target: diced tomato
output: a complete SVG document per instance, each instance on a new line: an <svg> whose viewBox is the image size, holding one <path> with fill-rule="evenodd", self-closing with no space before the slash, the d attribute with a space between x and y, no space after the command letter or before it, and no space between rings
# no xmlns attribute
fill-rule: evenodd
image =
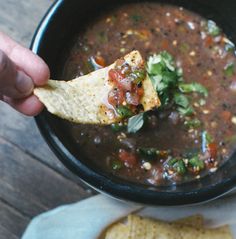
<svg viewBox="0 0 236 239"><path fill-rule="evenodd" d="M139 105L139 98L140 98L136 93L126 92L126 101L128 104L135 105L135 106Z"/></svg>
<svg viewBox="0 0 236 239"><path fill-rule="evenodd" d="M137 87L137 85L133 85L132 87L132 91L130 92L126 92L126 100L128 104L134 105L136 106L140 104L140 100L144 93L144 89L141 87Z"/></svg>
<svg viewBox="0 0 236 239"><path fill-rule="evenodd" d="M142 97L144 95L144 91L143 87L139 87L138 86L137 91L138 96Z"/></svg>
<svg viewBox="0 0 236 239"><path fill-rule="evenodd" d="M169 46L169 43L167 39L164 39L161 44L161 48L164 50L168 50Z"/></svg>
<svg viewBox="0 0 236 239"><path fill-rule="evenodd" d="M125 73L122 73L120 69L111 69L109 72L109 78L113 83L116 87L109 93L108 98L108 102L115 107L121 105L124 101L131 106L137 106L140 104L140 100L144 93L144 91L143 87L139 87L133 82L133 78L129 77L130 76L125 77Z"/></svg>
<svg viewBox="0 0 236 239"><path fill-rule="evenodd" d="M216 143L210 143L209 145L208 143L208 148L210 155L212 159L216 159L217 155L217 147Z"/></svg>
<svg viewBox="0 0 236 239"><path fill-rule="evenodd" d="M133 85L133 87L132 91L136 93L139 97L141 100L142 95L143 97L144 91L143 87L138 87L137 85Z"/></svg>
<svg viewBox="0 0 236 239"><path fill-rule="evenodd" d="M123 163L124 161L125 166L131 168L137 164L137 157L132 153L125 151L127 150L121 149L119 151L119 158Z"/></svg>
<svg viewBox="0 0 236 239"><path fill-rule="evenodd" d="M222 119L225 121L229 121L230 120L232 116L231 112L227 111L223 111L221 114Z"/></svg>
<svg viewBox="0 0 236 239"><path fill-rule="evenodd" d="M205 46L207 47L211 46L214 42L212 37L211 36L207 36L205 39Z"/></svg>
<svg viewBox="0 0 236 239"><path fill-rule="evenodd" d="M132 83L130 79L128 78L125 78L121 79L121 80L117 82L117 86L120 88L121 88L126 91L131 91L132 89Z"/></svg>
<svg viewBox="0 0 236 239"><path fill-rule="evenodd" d="M109 74L109 77L112 81L117 82L123 79L124 77L124 75L118 71L114 69L111 69L108 74Z"/></svg>
<svg viewBox="0 0 236 239"><path fill-rule="evenodd" d="M102 67L105 67L106 65L105 59L101 56L96 56L95 58L95 62Z"/></svg>
<svg viewBox="0 0 236 239"><path fill-rule="evenodd" d="M122 104L125 98L123 97L125 97L123 92L124 91L118 88L114 88L116 89L111 90L108 95L108 100L109 104L113 105L115 107L118 105Z"/></svg>

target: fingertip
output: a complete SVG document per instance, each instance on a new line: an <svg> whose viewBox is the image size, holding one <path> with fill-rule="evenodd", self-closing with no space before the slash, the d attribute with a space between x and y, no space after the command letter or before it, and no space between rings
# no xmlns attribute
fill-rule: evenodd
<svg viewBox="0 0 236 239"><path fill-rule="evenodd" d="M10 105L15 109L21 113L27 116L35 116L37 115L43 110L44 106L35 95L32 95L27 98L22 100L15 100L8 97L3 97L4 102L8 103Z"/></svg>
<svg viewBox="0 0 236 239"><path fill-rule="evenodd" d="M50 71L48 66L44 61L44 60L39 57L40 56L35 55L37 63L36 62L37 66L35 69L34 80L36 86L41 86L45 85L48 81L50 77Z"/></svg>
<svg viewBox="0 0 236 239"><path fill-rule="evenodd" d="M16 45L11 52L10 57L15 63L18 67L19 69L23 71L29 76L33 79L35 85L37 86L41 86L46 84L50 76L50 71L48 66L43 59L38 56L28 49L24 48L19 45Z"/></svg>
<svg viewBox="0 0 236 239"><path fill-rule="evenodd" d="M3 51L16 65L18 69L26 73L34 82L35 86L40 86L45 85L50 77L50 72L49 68L43 59L38 56L28 49L23 47L6 35L1 32L0 33L0 38L1 46L0 46Z"/></svg>

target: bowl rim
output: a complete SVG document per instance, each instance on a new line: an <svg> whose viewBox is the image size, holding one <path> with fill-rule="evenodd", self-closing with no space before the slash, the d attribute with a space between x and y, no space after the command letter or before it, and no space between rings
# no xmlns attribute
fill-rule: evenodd
<svg viewBox="0 0 236 239"><path fill-rule="evenodd" d="M234 177L223 180L215 184L204 187L196 190L186 191L180 191L176 192L172 191L164 191L158 192L150 189L146 189L136 186L139 184L127 182L122 182L122 180L112 180L107 177L96 172L85 165L71 154L67 148L62 144L47 122L46 110L43 110L39 115L34 118L41 134L51 149L62 163L88 185L98 191L118 199L156 206L159 205L174 206L201 203L220 197L232 190L236 184L236 175ZM50 23L50 21L55 15L58 9L62 7L65 0L56 0L48 10L42 19L33 37L30 48L35 54L39 54L41 44L44 34ZM160 186L155 188L161 188Z"/></svg>

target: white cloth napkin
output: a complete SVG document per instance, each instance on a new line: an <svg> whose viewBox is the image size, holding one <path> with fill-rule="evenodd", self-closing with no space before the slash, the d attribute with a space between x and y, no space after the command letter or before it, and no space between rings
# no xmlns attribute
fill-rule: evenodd
<svg viewBox="0 0 236 239"><path fill-rule="evenodd" d="M22 238L23 239L94 239L98 237L106 226L110 224L111 222L139 209L141 207L122 202L100 195L98 195L74 204L69 205L60 207L36 217L30 224Z"/></svg>
<svg viewBox="0 0 236 239"><path fill-rule="evenodd" d="M133 212L137 212L139 210L138 214L155 218L166 220L173 220L196 214L202 214L206 219L206 225L212 227L226 224L230 224L236 239L236 196L233 196L226 198L213 201L206 204L193 206L171 207L151 207L143 208L133 204L121 202L102 195L98 195L75 204L60 207L36 217L30 224L25 233L22 239L96 239L107 226L113 222Z"/></svg>

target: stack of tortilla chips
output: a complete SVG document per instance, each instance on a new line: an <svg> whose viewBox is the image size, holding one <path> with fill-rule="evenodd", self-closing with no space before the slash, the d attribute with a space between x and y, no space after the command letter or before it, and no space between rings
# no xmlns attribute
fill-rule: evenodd
<svg viewBox="0 0 236 239"><path fill-rule="evenodd" d="M202 216L198 215L186 218L173 222L166 222L147 218L143 218L139 216L135 215L129 215L124 223L120 222L112 225L106 230L102 238L109 239L212 239L233 239L232 235L228 226L221 227L212 229L208 229L204 227L204 220Z"/></svg>

